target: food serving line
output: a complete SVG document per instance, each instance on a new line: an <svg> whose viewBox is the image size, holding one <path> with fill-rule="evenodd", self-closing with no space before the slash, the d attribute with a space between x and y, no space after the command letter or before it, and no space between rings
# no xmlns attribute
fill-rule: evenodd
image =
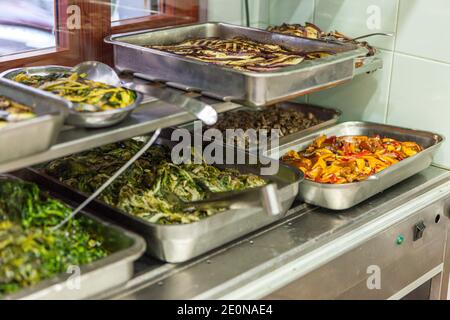
<svg viewBox="0 0 450 320"><path fill-rule="evenodd" d="M321 122L283 136L280 147L268 151L264 156L277 160L290 150L302 151L323 133L332 136L378 135L416 143L424 150L361 181L339 185L328 185L303 180L303 172L281 163L277 175L264 177L266 185L246 191L223 193L220 201L227 204L227 210L192 223L168 225L147 221L103 201L95 200L85 210L103 222L110 221L143 236L125 232L115 253L82 270L82 288L75 292L63 286L64 276L18 292L10 298L168 298L400 298L418 287L429 285L432 298L445 297L448 280L448 265L444 265L450 201L450 172L430 166L434 154L444 139L438 134L375 124L355 122L336 125L341 112L336 110L283 102L292 97L339 84L365 72L371 72L381 67L381 61L377 55L363 58L367 51L354 43L313 40L219 23L208 23L196 25L117 35L105 40L115 45L115 63L126 90L119 96L108 96L111 102L130 94L133 98L129 107L95 113L80 113L76 108L93 108L88 104L65 105L66 113L53 115L53 132L48 132L47 144L36 149L10 148L9 157L0 161L0 171L37 184L53 196L74 207L86 199L86 194L64 184L62 177L49 175L49 161L120 141L135 137L148 142L148 134L158 129L180 126L205 115L202 111L212 107L219 113L241 109L243 105L257 107L278 102L278 108L309 116ZM219 66L155 49L156 45L173 44L187 39L205 37L232 39L239 37L281 46L295 52L294 60L303 55L307 61L283 68L270 68L262 73ZM7 71L2 76L10 79L52 76L56 71L68 74L51 80L71 82L73 69L50 66ZM19 102L36 105L43 96L57 106L68 101L47 93L4 81L11 99L23 94L30 99ZM382 270L382 286L372 291L367 281L374 266ZM242 174L257 175L262 165L260 160L256 166L232 166ZM169 140L171 129L163 131L156 144L170 149L175 144ZM14 130L9 131L25 142L32 132ZM233 150L250 158L257 156L219 143L226 150ZM143 239L147 243L145 255L132 264L144 251ZM214 203L191 202L205 207ZM78 82L86 84L80 72ZM113 87L100 88L115 92ZM60 129L64 118L67 125Z"/></svg>

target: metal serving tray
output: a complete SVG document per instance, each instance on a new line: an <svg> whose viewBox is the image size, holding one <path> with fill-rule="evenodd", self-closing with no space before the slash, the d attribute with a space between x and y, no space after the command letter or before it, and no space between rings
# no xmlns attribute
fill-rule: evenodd
<svg viewBox="0 0 450 320"><path fill-rule="evenodd" d="M295 110L306 114L311 113L315 115L322 122L317 125L308 128L297 132L292 134L286 135L279 139L279 146L281 147L292 142L298 139L333 125L337 123L342 114L341 110L330 108L326 108L314 105L291 102L284 102L276 104L276 106L285 109ZM194 129L194 124L195 123L191 122L186 124L178 126L181 128L186 128L192 132ZM245 107L226 112L229 113L235 112L241 110L247 110L251 112L259 112L253 108ZM253 150L251 147L250 149L252 152ZM238 129L236 128L229 128L232 129Z"/></svg>
<svg viewBox="0 0 450 320"><path fill-rule="evenodd" d="M172 27L140 31L114 35L105 38L105 42L114 45L115 67L121 71L128 71L147 75L156 80L163 81L172 86L183 89L200 91L205 95L225 100L229 100L250 106L264 106L287 100L325 87L332 86L354 77L354 59L367 53L367 49L362 49L352 44L340 44L289 36L257 29L222 23L209 22L178 27ZM246 72L199 61L174 54L144 47L144 45L163 45L177 43L190 38L217 37L225 40L236 36L240 36L264 43L273 43L298 52L325 51L334 51L336 55L312 61L305 61L295 66L286 67L272 72Z"/></svg>
<svg viewBox="0 0 450 320"><path fill-rule="evenodd" d="M66 123L74 126L86 128L98 128L109 127L122 121L131 114L131 112L139 106L143 99L142 93L136 92L137 96L135 101L130 105L126 107L118 109L99 112L78 112L74 110L76 104L53 94L25 85L24 90L40 93L43 92L53 97L56 97L65 103L67 114ZM63 66L49 65L50 66L27 67L8 70L0 74L0 77L11 79L21 73L25 73L29 75L47 75L53 73L66 73L71 72L72 68Z"/></svg>
<svg viewBox="0 0 450 320"><path fill-rule="evenodd" d="M356 205L378 193L418 173L431 165L433 157L444 140L444 137L434 133L381 124L362 122L347 122L325 129L322 131L297 140L277 149L270 150L269 155L271 158L278 159L290 150L300 151L305 149L320 135L334 136L359 135L371 136L376 135L393 138L402 141L412 141L417 143L425 149L416 155L399 162L372 176L368 179L364 181L339 185L322 184L311 181L305 179L300 186L299 199L314 205L335 210L342 210L350 208Z"/></svg>
<svg viewBox="0 0 450 320"><path fill-rule="evenodd" d="M63 124L64 119L67 114L64 101L51 94L43 92L30 92L25 86L6 79L0 79L0 95L4 96L19 103L33 108L37 117L15 123L10 124L0 129L0 163L17 159L47 150L55 142L58 135Z"/></svg>
<svg viewBox="0 0 450 320"><path fill-rule="evenodd" d="M104 213L104 217L111 219L132 230L142 235L147 240L147 253L161 260L172 263L178 263L186 261L209 251L276 221L282 218L292 205L298 193L298 187L304 175L298 170L290 166L279 163L279 170L276 175L264 177L269 181L275 182L278 187L278 193L283 209L283 214L275 217L266 215L263 209L227 210L194 223L182 225L164 225L154 224L130 214L124 212L95 200L90 206L93 212ZM80 202L86 199L86 195L33 168L24 169L26 178L75 201ZM218 165L218 167L232 167L244 173L254 173L259 174L261 165ZM175 144L167 139L159 139L157 143L171 146ZM223 146L227 151L232 149L227 146ZM247 153L246 155L254 159L253 155Z"/></svg>
<svg viewBox="0 0 450 320"><path fill-rule="evenodd" d="M89 213L85 212L80 213L91 220L93 230L104 237L106 245L112 253L105 258L95 261L90 264L80 266L79 288L75 288L71 287L68 281L73 277L73 273L64 273L43 281L31 287L25 288L12 294L3 297L4 299L13 300L21 299L32 300L46 300L51 299L66 300L85 299L93 296L112 288L116 288L125 283L132 278L134 270L134 261L138 259L145 251L145 242L141 237L135 234L110 223L103 221ZM55 193L51 192L51 196L66 201ZM70 204L70 200L66 203ZM22 178L20 174L17 175Z"/></svg>

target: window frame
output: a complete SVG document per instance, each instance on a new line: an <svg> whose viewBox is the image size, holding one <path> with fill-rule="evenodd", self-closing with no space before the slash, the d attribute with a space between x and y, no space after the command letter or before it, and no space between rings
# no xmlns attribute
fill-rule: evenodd
<svg viewBox="0 0 450 320"><path fill-rule="evenodd" d="M82 61L95 60L110 64L113 62L113 51L111 46L102 41L107 35L144 29L191 23L199 21L199 0L158 0L162 13L145 17L135 18L111 22L111 0L55 0L55 23L57 46L53 48L40 49L8 55L0 58L0 71L18 67L51 64L72 66ZM77 30L68 30L66 23L68 17L67 8L71 5L78 5L81 11L81 28Z"/></svg>
<svg viewBox="0 0 450 320"><path fill-rule="evenodd" d="M112 33L114 34L134 31L149 28L154 28L167 26L193 23L199 21L199 0L158 0L160 9L162 7L162 13L150 16L133 18L112 22Z"/></svg>

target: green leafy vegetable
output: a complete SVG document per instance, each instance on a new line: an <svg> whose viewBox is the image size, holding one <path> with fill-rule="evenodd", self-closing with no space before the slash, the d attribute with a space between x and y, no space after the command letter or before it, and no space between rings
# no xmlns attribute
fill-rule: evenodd
<svg viewBox="0 0 450 320"><path fill-rule="evenodd" d="M109 205L152 222L162 224L191 223L216 213L212 210L196 210L192 212L185 212L175 203L171 203L166 199L168 193L175 194L184 201L194 201L204 199L209 191L214 192L221 192L246 189L266 184L265 180L255 175L249 174L242 174L235 170L223 170L207 164L184 164L176 165L171 162L169 148L162 146L154 146L108 188L101 194L100 199ZM92 193L99 187L111 176L142 147L142 142L134 140L128 140L124 142L112 144L75 155L70 156L53 161L45 166L44 172L58 179L62 182L85 193Z"/></svg>
<svg viewBox="0 0 450 320"><path fill-rule="evenodd" d="M71 209L59 201L43 195L36 184L16 180L2 179L0 183L0 297L26 287L34 285L41 281L52 277L60 273L66 272L69 266L86 264L107 256L108 252L103 245L103 239L90 233L88 229L89 221L83 218L73 219L62 228L52 232L49 227L55 226L70 213Z"/></svg>

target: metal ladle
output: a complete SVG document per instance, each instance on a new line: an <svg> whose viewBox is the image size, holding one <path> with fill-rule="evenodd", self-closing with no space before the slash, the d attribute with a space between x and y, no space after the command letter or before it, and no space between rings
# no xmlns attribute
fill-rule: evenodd
<svg viewBox="0 0 450 320"><path fill-rule="evenodd" d="M374 36L383 36L392 37L395 35L392 33L385 33L380 32L376 33L372 33L356 37L351 39L345 40L342 42L350 42L359 40Z"/></svg>
<svg viewBox="0 0 450 320"><path fill-rule="evenodd" d="M147 151L151 147L158 137L161 131L161 127L154 132L154 133L150 140L125 164L112 176L89 197L81 204L69 215L57 225L51 228L51 230L56 230L60 228L73 218L77 214L81 211L91 202L95 199L125 171ZM74 67L73 72L84 75L84 78L118 87L122 85L120 79L117 74L112 68L105 64L98 62L88 61L90 62L84 62ZM217 112L210 106L205 104L205 110L198 110L197 107L194 111L185 106L187 111L192 113L199 119L203 121L207 124L214 124L217 120Z"/></svg>

